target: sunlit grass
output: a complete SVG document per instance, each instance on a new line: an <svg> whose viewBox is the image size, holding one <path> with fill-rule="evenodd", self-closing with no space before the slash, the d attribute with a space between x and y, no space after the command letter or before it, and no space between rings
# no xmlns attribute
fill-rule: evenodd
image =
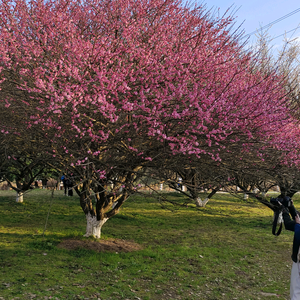
<svg viewBox="0 0 300 300"><path fill-rule="evenodd" d="M79 205L79 197L64 197L62 191L55 191L53 199L49 190L35 190L25 195L23 204L15 203L15 194L11 191L0 191L0 297L7 299L130 299L150 300L155 299L223 299L227 300L270 299L288 299L291 261L290 257L293 234L285 231L278 237L274 237L271 232L272 216L271 210L256 202L247 202L227 194L218 194L202 209L194 207L183 207L179 209L169 206L162 207L156 199L141 195L135 196L126 202L120 213L105 224L102 231L103 239L114 238L134 241L143 246L143 250L126 253L99 253L84 249L68 251L57 247L60 241L70 237L80 239L85 232L85 217ZM181 195L174 193L169 195L174 201ZM300 202L297 194L295 205Z"/></svg>

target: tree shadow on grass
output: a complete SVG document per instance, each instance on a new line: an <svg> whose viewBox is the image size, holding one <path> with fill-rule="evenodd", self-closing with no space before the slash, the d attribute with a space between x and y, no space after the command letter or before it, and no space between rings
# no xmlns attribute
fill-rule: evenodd
<svg viewBox="0 0 300 300"><path fill-rule="evenodd" d="M88 254L93 254L96 252L111 252L116 253L138 251L144 249L141 245L130 240L114 239L113 238L96 240L92 238L86 238L75 236L62 237L57 235L48 235L44 238L41 236L33 236L28 234L4 233L0 233L0 239L3 241L7 241L6 246L0 246L0 267L1 265L1 261L5 261L14 254L20 256L26 256L28 252L39 252L62 251L58 249L63 249L69 251L70 254L76 257L82 257Z"/></svg>

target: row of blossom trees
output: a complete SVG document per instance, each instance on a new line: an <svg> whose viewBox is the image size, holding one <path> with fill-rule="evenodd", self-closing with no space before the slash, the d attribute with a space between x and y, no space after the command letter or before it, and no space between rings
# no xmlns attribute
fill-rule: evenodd
<svg viewBox="0 0 300 300"><path fill-rule="evenodd" d="M212 186L214 191L237 178L236 172L241 173L241 165L250 168L276 156L278 165L292 165L296 168L299 162L298 141L293 137L299 134L297 121L290 109L286 77L278 73L275 68L265 72L253 57L239 42L239 34L229 31L233 21L231 17L214 18L202 6L186 7L178 0L91 0L7 1L1 0L0 5L0 107L2 146L15 145L20 138L23 142L24 151L34 151L30 161L39 161L44 158L42 166L50 165L62 169L62 165L73 173L77 183L75 188L87 220L87 236L92 235L100 238L102 225L117 213L129 196L138 190L137 184L143 177L151 175L175 188L179 175L188 187L188 195L199 205L205 205L199 197L200 188ZM3 151L3 159L9 159Z"/></svg>

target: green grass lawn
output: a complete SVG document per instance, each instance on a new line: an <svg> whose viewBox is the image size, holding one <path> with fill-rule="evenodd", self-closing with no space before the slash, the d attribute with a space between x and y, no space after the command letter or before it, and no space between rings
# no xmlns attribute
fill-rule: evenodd
<svg viewBox="0 0 300 300"><path fill-rule="evenodd" d="M293 233L284 230L278 238L271 234L272 211L260 204L247 202L227 194L217 194L202 210L193 207L179 208L162 208L158 201L146 195L132 196L124 205L120 213L105 224L102 231L102 239L112 238L133 241L141 245L143 250L131 252L97 252L81 248L73 250L66 250L56 246L65 239L73 238L82 240L85 232L85 217L79 205L79 197L64 197L62 191L55 191L53 199L49 190L34 190L24 196L24 204L16 203L14 191L0 191L0 299L99 299L104 300L111 299L146 300L159 299L216 300L221 299L230 300L289 299L289 284L291 264L291 252ZM295 207L300 207L300 196L294 198ZM181 195L174 193L168 195L175 201Z"/></svg>

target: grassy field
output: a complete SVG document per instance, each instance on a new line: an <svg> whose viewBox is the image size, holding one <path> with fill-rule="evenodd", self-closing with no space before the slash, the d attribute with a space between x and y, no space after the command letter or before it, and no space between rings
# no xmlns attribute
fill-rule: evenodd
<svg viewBox="0 0 300 300"><path fill-rule="evenodd" d="M0 191L0 299L10 300L15 299L110 299L149 300L164 299L231 300L288 299L293 233L284 230L278 238L271 234L272 214L271 210L258 203L245 202L227 194L218 194L202 209L189 207L172 210L164 208L154 199L146 196L133 196L125 203L120 213L105 224L102 231L102 240L118 239L135 242L142 246L142 250L127 252L98 252L84 248L69 250L58 247L61 242L68 239L84 240L85 226L85 216L81 210L78 197L64 197L61 191L55 191L53 199L49 190L34 190L24 196L24 203L15 203L15 193L11 191ZM174 200L181 195L174 193L168 196ZM295 206L300 206L300 199L294 198ZM86 239L92 243L94 239Z"/></svg>

